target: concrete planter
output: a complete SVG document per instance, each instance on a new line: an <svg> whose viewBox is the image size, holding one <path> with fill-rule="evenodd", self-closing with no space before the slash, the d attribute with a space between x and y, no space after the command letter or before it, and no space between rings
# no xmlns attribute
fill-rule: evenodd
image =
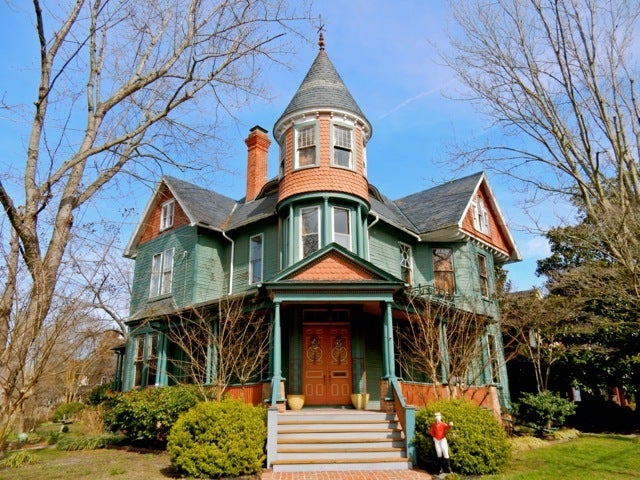
<svg viewBox="0 0 640 480"><path fill-rule="evenodd" d="M291 394L287 396L287 402L291 410L299 410L303 407L305 400L305 395L297 394Z"/></svg>

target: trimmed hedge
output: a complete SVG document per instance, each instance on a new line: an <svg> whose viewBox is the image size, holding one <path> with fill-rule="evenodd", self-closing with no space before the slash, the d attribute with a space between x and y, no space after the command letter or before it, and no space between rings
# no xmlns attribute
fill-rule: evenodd
<svg viewBox="0 0 640 480"><path fill-rule="evenodd" d="M251 406L237 400L226 399L220 402L201 402L178 419L169 434L167 446L172 465L182 472L197 478L233 477L253 474L261 471L265 458L264 449L267 435L265 422L266 412L263 408Z"/></svg>
<svg viewBox="0 0 640 480"><path fill-rule="evenodd" d="M198 387L178 385L165 387L150 388L115 394L105 402L103 419L107 430L113 432L121 432L131 439L153 440L162 442L166 441L167 434L181 413L186 412L202 399Z"/></svg>
<svg viewBox="0 0 640 480"><path fill-rule="evenodd" d="M466 475L484 475L500 473L504 470L510 456L510 446L505 430L490 412L473 404L459 400L443 400L428 405L416 413L416 432L414 440L420 463L429 471L436 471L436 453L432 438L429 433L430 427L434 420L434 412L441 412L444 422L454 421L454 425L447 435L452 467L455 472Z"/></svg>

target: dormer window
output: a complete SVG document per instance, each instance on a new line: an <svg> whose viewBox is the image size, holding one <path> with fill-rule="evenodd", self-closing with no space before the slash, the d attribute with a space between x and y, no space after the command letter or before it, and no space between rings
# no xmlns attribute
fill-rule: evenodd
<svg viewBox="0 0 640 480"><path fill-rule="evenodd" d="M474 228L478 231L488 235L490 234L489 213L482 198L478 196L473 203L472 207L473 211Z"/></svg>
<svg viewBox="0 0 640 480"><path fill-rule="evenodd" d="M167 201L162 204L161 210L160 231L162 231L170 228L173 226L174 216L174 207L175 203L173 199Z"/></svg>
<svg viewBox="0 0 640 480"><path fill-rule="evenodd" d="M352 138L352 129L338 125L333 125L333 165L346 168L353 169Z"/></svg>
<svg viewBox="0 0 640 480"><path fill-rule="evenodd" d="M296 168L308 167L317 165L316 144L316 127L315 124L312 125L301 127L296 130Z"/></svg>

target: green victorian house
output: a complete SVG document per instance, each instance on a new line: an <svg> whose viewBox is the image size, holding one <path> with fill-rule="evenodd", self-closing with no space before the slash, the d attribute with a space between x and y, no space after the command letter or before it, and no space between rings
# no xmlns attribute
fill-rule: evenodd
<svg viewBox="0 0 640 480"><path fill-rule="evenodd" d="M261 310L269 327L268 353L262 366L242 388L244 400L269 405L268 465L274 468L302 470L305 464L283 445L287 413L285 399L297 393L305 397L300 416L330 412L354 412L351 395L365 392L361 413L380 412L398 437L389 448L397 451L393 460L383 460L382 446L373 456L373 464L362 465L362 450L341 461L338 454L349 449L339 443L324 467L315 459L312 468L389 468L399 461L406 467L413 460L413 407L448 394L453 381L465 397L491 410L498 417L511 406L499 326L499 309L493 294L495 287L494 266L521 259L484 173L478 173L392 201L367 181L367 149L373 129L330 61L321 38L319 53L296 93L272 129L279 152L279 175L273 179L267 179L267 157L271 142L265 129L255 126L246 139L248 154L246 197L238 200L166 175L159 182L127 246L125 256L136 260L127 344L121 381L124 390L191 381L212 382L217 362L214 348L199 360L207 364L203 375L195 379L181 374L176 358L184 353L170 333L175 318L193 309L212 307L211 322L216 323L215 307L225 298L252 298L252 308ZM445 378L449 370L443 365L437 379L422 375L406 378L396 334L408 321L416 299L425 304L447 304L447 316L471 312L483 321L477 356L466 378ZM446 336L446 323L456 319L438 318L442 336ZM447 344L436 339L431 347L436 350ZM289 444L312 443L295 437ZM326 428L329 416L316 420ZM360 416L354 423L365 424ZM301 457L311 457L309 449Z"/></svg>

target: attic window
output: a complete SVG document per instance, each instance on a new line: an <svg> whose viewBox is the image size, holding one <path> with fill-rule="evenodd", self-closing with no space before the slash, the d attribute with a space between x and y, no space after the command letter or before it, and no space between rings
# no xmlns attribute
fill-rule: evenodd
<svg viewBox="0 0 640 480"><path fill-rule="evenodd" d="M482 198L478 196L475 200L472 206L473 212L474 227L476 230L488 235L490 234L489 213Z"/></svg>
<svg viewBox="0 0 640 480"><path fill-rule="evenodd" d="M160 230L161 231L171 228L173 226L174 216L174 207L175 203L173 199L172 199L163 203L161 207L161 211Z"/></svg>

